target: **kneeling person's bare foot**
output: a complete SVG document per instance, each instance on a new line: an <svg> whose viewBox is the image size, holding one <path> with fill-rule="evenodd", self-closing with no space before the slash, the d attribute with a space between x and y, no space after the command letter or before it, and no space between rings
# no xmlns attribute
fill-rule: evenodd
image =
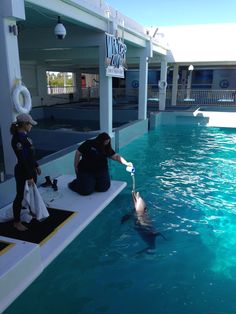
<svg viewBox="0 0 236 314"><path fill-rule="evenodd" d="M28 228L24 226L21 222L14 222L14 224L13 224L15 228L19 231L24 231L28 230Z"/></svg>

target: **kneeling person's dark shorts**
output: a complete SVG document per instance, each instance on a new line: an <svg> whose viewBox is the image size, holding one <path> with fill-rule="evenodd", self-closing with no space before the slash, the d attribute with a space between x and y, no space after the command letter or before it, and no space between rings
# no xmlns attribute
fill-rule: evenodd
<svg viewBox="0 0 236 314"><path fill-rule="evenodd" d="M104 169L106 170L101 170L93 173L91 172L83 171L79 171L79 172L76 179L69 184L69 188L78 193L82 195L88 195L94 192L95 191L100 192L104 192L108 190L110 186L110 177L108 169Z"/></svg>

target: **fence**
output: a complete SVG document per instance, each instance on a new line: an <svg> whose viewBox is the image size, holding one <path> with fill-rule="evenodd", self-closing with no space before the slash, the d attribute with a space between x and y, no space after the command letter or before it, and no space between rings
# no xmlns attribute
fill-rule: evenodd
<svg viewBox="0 0 236 314"><path fill-rule="evenodd" d="M177 92L177 105L189 104L208 105L214 104L215 105L225 105L236 104L236 90L230 90L194 89L190 90L184 89L179 88ZM114 103L138 103L139 88L128 88L124 87L122 88L113 88L113 99ZM99 98L99 86L94 87L88 87L82 88L80 93L79 98L89 102L89 101L94 100ZM78 91L75 86L48 86L48 95L65 94L72 94ZM155 85L148 85L147 96L149 102L153 101L158 102L159 98L159 88ZM172 86L168 85L166 92L166 104L171 106L172 90Z"/></svg>
<svg viewBox="0 0 236 314"><path fill-rule="evenodd" d="M68 94L75 93L76 91L76 87L74 86L52 86L48 85L47 87L48 95L64 94Z"/></svg>
<svg viewBox="0 0 236 314"><path fill-rule="evenodd" d="M189 94L189 97L187 98L186 90L181 89L183 90L178 90L177 97L177 104L190 103L195 103L201 105L209 105L213 104L215 105L220 104L218 105L227 104L225 105L231 104L235 104L236 102L236 90L191 90Z"/></svg>

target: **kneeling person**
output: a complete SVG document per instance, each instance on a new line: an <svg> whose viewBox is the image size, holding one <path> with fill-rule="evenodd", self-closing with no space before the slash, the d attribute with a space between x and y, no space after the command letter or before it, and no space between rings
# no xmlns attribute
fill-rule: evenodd
<svg viewBox="0 0 236 314"><path fill-rule="evenodd" d="M74 162L74 166L76 175L76 179L69 183L69 188L77 192L82 195L89 195L95 191L100 192L104 192L108 190L110 186L110 178L108 166L108 162L107 158L110 158L121 163L126 166L132 166L132 162L127 162L123 157L115 153L111 146L111 140L110 136L106 133L100 133L95 139L87 140L79 146L75 154Z"/></svg>

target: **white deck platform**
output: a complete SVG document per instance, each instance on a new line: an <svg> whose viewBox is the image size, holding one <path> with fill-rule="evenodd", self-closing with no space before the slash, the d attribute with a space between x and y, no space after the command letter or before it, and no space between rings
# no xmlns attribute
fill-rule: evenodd
<svg viewBox="0 0 236 314"><path fill-rule="evenodd" d="M42 263L46 266L85 228L126 186L126 182L112 181L110 189L106 192L102 193L94 193L88 196L82 196L68 189L67 185L73 178L73 176L68 175L64 175L58 178L58 192L52 192L51 188L43 189L45 188L40 188L41 194L48 207L72 211L77 213L52 237L45 243L41 247Z"/></svg>
<svg viewBox="0 0 236 314"><path fill-rule="evenodd" d="M49 207L59 209L76 212L55 230L40 244L36 244L28 242L0 236L0 241L3 241L14 244L0 255L0 313L16 299L23 291L43 270L92 220L126 187L126 182L112 181L110 189L106 192L100 193L94 193L89 196L81 196L74 192L68 189L67 184L74 178L68 174L58 177L58 191L54 192L51 188L40 188L40 192L43 198ZM12 205L9 204L6 208Z"/></svg>

